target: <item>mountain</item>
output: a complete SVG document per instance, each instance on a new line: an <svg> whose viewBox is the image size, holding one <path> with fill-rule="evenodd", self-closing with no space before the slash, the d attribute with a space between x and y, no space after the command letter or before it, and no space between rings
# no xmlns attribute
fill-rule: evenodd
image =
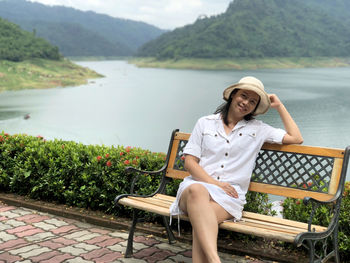
<svg viewBox="0 0 350 263"><path fill-rule="evenodd" d="M58 51L58 48L53 46L45 40L37 37L30 33L21 29L19 26L0 18L0 60L6 60L18 62L26 59L35 58L41 58L55 60L59 60L61 57Z"/></svg>
<svg viewBox="0 0 350 263"><path fill-rule="evenodd" d="M98 56L121 56L132 55L140 46L164 33L165 31L151 25L141 22L124 19L114 18L110 16L96 13L91 11L85 12L71 8L60 6L48 6L23 0L0 0L0 17L4 18L19 25L24 29L30 32L34 32L39 36L49 40L53 44L58 46L62 54L72 56L83 56L87 55Z"/></svg>
<svg viewBox="0 0 350 263"><path fill-rule="evenodd" d="M166 33L154 40L147 43L140 48L136 55L146 57L156 57L160 59L176 59L188 57L201 58L268 57L303 57L326 56L350 56L350 26L342 18L336 18L337 10L349 5L347 0L236 0L230 3L225 13L207 18L198 19L195 23ZM337 7L333 6L334 14L329 14L326 4L337 3L342 5ZM346 11L342 10L341 14L346 18ZM320 2L325 2L324 8L320 7Z"/></svg>

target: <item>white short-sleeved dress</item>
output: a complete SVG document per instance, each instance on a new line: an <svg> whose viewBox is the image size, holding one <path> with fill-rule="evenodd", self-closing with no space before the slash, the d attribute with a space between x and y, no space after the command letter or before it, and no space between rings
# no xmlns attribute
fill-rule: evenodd
<svg viewBox="0 0 350 263"><path fill-rule="evenodd" d="M249 121L243 120L237 123L232 131L229 135L226 135L220 113L200 118L197 122L186 146L184 150L184 154L190 154L200 159L199 163L208 174L217 180L230 183L236 190L238 194L238 198L231 197L225 193L223 189L215 185L197 181L191 176L186 177L180 185L177 194L176 199L170 208L170 212L171 216L183 214L179 207L179 201L182 193L190 184L197 183L204 185L207 189L212 199L220 205L237 220L241 219L243 208L246 202L245 196L248 190L249 185L252 172L254 168L256 158L260 149L264 142L277 143L281 143L286 132L282 129L274 128L258 120L253 119Z"/></svg>

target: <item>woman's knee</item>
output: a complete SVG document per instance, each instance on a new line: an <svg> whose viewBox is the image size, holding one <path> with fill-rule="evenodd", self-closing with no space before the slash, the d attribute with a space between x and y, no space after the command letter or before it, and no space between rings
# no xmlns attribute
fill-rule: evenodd
<svg viewBox="0 0 350 263"><path fill-rule="evenodd" d="M209 201L209 193L208 191L203 185L199 184L193 184L189 186L188 187L187 192L188 198L193 199L191 200L195 199L208 198Z"/></svg>

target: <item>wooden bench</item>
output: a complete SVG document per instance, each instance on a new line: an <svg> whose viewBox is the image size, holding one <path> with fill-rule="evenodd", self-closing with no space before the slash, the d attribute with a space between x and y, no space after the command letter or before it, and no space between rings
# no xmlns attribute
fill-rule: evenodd
<svg viewBox="0 0 350 263"><path fill-rule="evenodd" d="M297 246L305 246L309 251L310 262L318 261L323 257L323 262L334 256L339 263L338 243L338 222L341 202L346 176L350 147L345 150L297 145L264 144L257 158L250 185L249 190L257 192L300 199L306 204L311 203L312 207L309 223L305 223L249 212L243 212L242 220L238 222L225 222L219 225L219 228L246 234L293 243ZM142 210L162 215L170 244L176 241L168 223L169 207L176 198L165 194L165 186L172 179L182 179L189 175L183 168L182 152L189 138L190 134L175 130L171 137L165 165L158 171L141 171L131 167L127 168L128 172L132 172L137 174L132 185L131 193L117 196L114 202L133 208L133 221L130 229L128 242L125 257L132 257L133 238L135 227L138 220L138 211ZM158 190L152 194L147 196L141 196L133 193L134 184L140 174L159 174L162 178ZM320 205L326 205L330 207L333 217L329 225L325 227L311 224L315 210ZM334 241L332 247L327 249L326 255L321 256L315 253L315 243L321 241L326 247L328 237ZM180 216L181 219L188 220L187 216Z"/></svg>

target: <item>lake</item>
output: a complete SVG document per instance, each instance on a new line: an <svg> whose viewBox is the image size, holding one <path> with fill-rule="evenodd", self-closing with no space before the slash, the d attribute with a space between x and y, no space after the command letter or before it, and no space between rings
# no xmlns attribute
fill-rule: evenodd
<svg viewBox="0 0 350 263"><path fill-rule="evenodd" d="M350 68L325 68L246 70L225 70L221 71L138 68L124 61L100 61L98 62L75 62L78 64L92 69L104 75L105 78L89 80L88 84L77 87L59 88L44 90L27 90L0 93L0 129L10 134L23 133L36 136L40 135L48 139L56 138L80 142L87 144L119 145L140 147L148 150L166 152L170 135L174 128L190 133L198 117L212 113L222 102L222 91L230 84L236 82L243 76L252 75L262 80L268 93L277 93L298 124L304 137L304 144L343 148L350 144ZM266 114L258 118L274 126L283 127L277 113L272 109ZM30 118L23 118L28 113Z"/></svg>

